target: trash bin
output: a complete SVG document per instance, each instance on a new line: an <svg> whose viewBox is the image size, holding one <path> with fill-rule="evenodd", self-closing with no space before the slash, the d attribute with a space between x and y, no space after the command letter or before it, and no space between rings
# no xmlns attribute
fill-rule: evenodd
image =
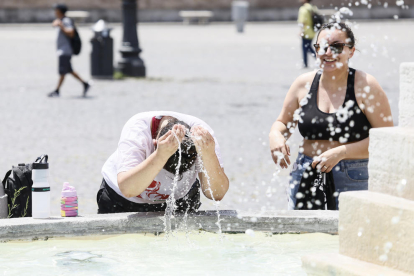
<svg viewBox="0 0 414 276"><path fill-rule="evenodd" d="M111 28L107 28L103 20L99 20L92 28L94 32L94 36L91 40L92 47L91 58L91 74L92 78L113 78L113 71L114 73L113 64L113 40L110 35Z"/></svg>
<svg viewBox="0 0 414 276"><path fill-rule="evenodd" d="M245 1L233 1L232 4L232 20L236 23L237 31L241 33L244 31L244 25L248 18L248 14L249 2Z"/></svg>

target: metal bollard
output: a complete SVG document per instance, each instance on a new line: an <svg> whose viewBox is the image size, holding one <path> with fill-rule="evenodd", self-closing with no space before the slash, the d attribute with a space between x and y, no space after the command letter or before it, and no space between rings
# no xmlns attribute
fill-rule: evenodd
<svg viewBox="0 0 414 276"><path fill-rule="evenodd" d="M92 29L94 32L94 36L91 40L92 47L91 58L91 76L94 78L113 78L113 71L114 73L113 64L113 40L110 35L111 28L106 28L104 20L99 20Z"/></svg>
<svg viewBox="0 0 414 276"><path fill-rule="evenodd" d="M248 14L249 2L245 1L233 1L232 4L232 20L236 23L237 31L241 34L244 30L244 25L248 18Z"/></svg>

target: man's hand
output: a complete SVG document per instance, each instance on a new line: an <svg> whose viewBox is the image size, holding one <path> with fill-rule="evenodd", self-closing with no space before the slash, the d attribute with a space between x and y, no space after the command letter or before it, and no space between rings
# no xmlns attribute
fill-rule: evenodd
<svg viewBox="0 0 414 276"><path fill-rule="evenodd" d="M53 27L62 27L63 25L62 26L62 21L59 19L55 19L52 24Z"/></svg>
<svg viewBox="0 0 414 276"><path fill-rule="evenodd" d="M197 153L198 153L202 156L205 154L215 154L215 142L213 137L207 130L200 126L195 126L191 128L192 139L196 147Z"/></svg>
<svg viewBox="0 0 414 276"><path fill-rule="evenodd" d="M186 130L184 126L180 125L174 125L174 127L169 131L159 138L157 142L157 153L161 156L167 159L171 157L177 150L185 135Z"/></svg>

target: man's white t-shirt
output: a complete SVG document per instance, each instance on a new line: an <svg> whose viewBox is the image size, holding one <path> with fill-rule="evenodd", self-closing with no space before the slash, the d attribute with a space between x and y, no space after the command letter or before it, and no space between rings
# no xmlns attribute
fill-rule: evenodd
<svg viewBox="0 0 414 276"><path fill-rule="evenodd" d="M120 191L117 180L117 175L121 172L127 171L135 167L141 163L152 154L155 150L152 140L151 127L152 117L162 118L164 116L170 116L186 123L191 127L196 126L200 126L204 128L214 137L215 143L215 153L222 168L223 166L221 159L219 145L210 126L203 121L193 116L167 111L154 111L150 112L140 113L132 117L125 125L122 131L117 150L111 155L105 163L102 169L102 175L108 185L120 195L130 201L138 203L143 203L156 204L165 202L171 193L175 175L163 169L159 173L149 187L140 196L127 198ZM202 169L201 160L199 155L196 162L187 172L183 173L183 178L179 180L175 189L174 197L177 199L184 197L188 192L196 180L198 174Z"/></svg>

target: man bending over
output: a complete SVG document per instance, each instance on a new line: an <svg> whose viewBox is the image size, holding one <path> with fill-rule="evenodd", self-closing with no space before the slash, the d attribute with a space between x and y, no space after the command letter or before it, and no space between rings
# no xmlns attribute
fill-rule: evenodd
<svg viewBox="0 0 414 276"><path fill-rule="evenodd" d="M136 114L128 121L122 131L117 150L111 155L102 168L103 181L97 195L98 213L137 212L145 212L164 211L166 207L166 202L173 192L177 211L197 211L201 204L199 188L208 199L219 201L223 198L229 187L229 181L224 171L220 156L220 149L212 129L203 121L193 116L172 112L155 111Z"/></svg>

